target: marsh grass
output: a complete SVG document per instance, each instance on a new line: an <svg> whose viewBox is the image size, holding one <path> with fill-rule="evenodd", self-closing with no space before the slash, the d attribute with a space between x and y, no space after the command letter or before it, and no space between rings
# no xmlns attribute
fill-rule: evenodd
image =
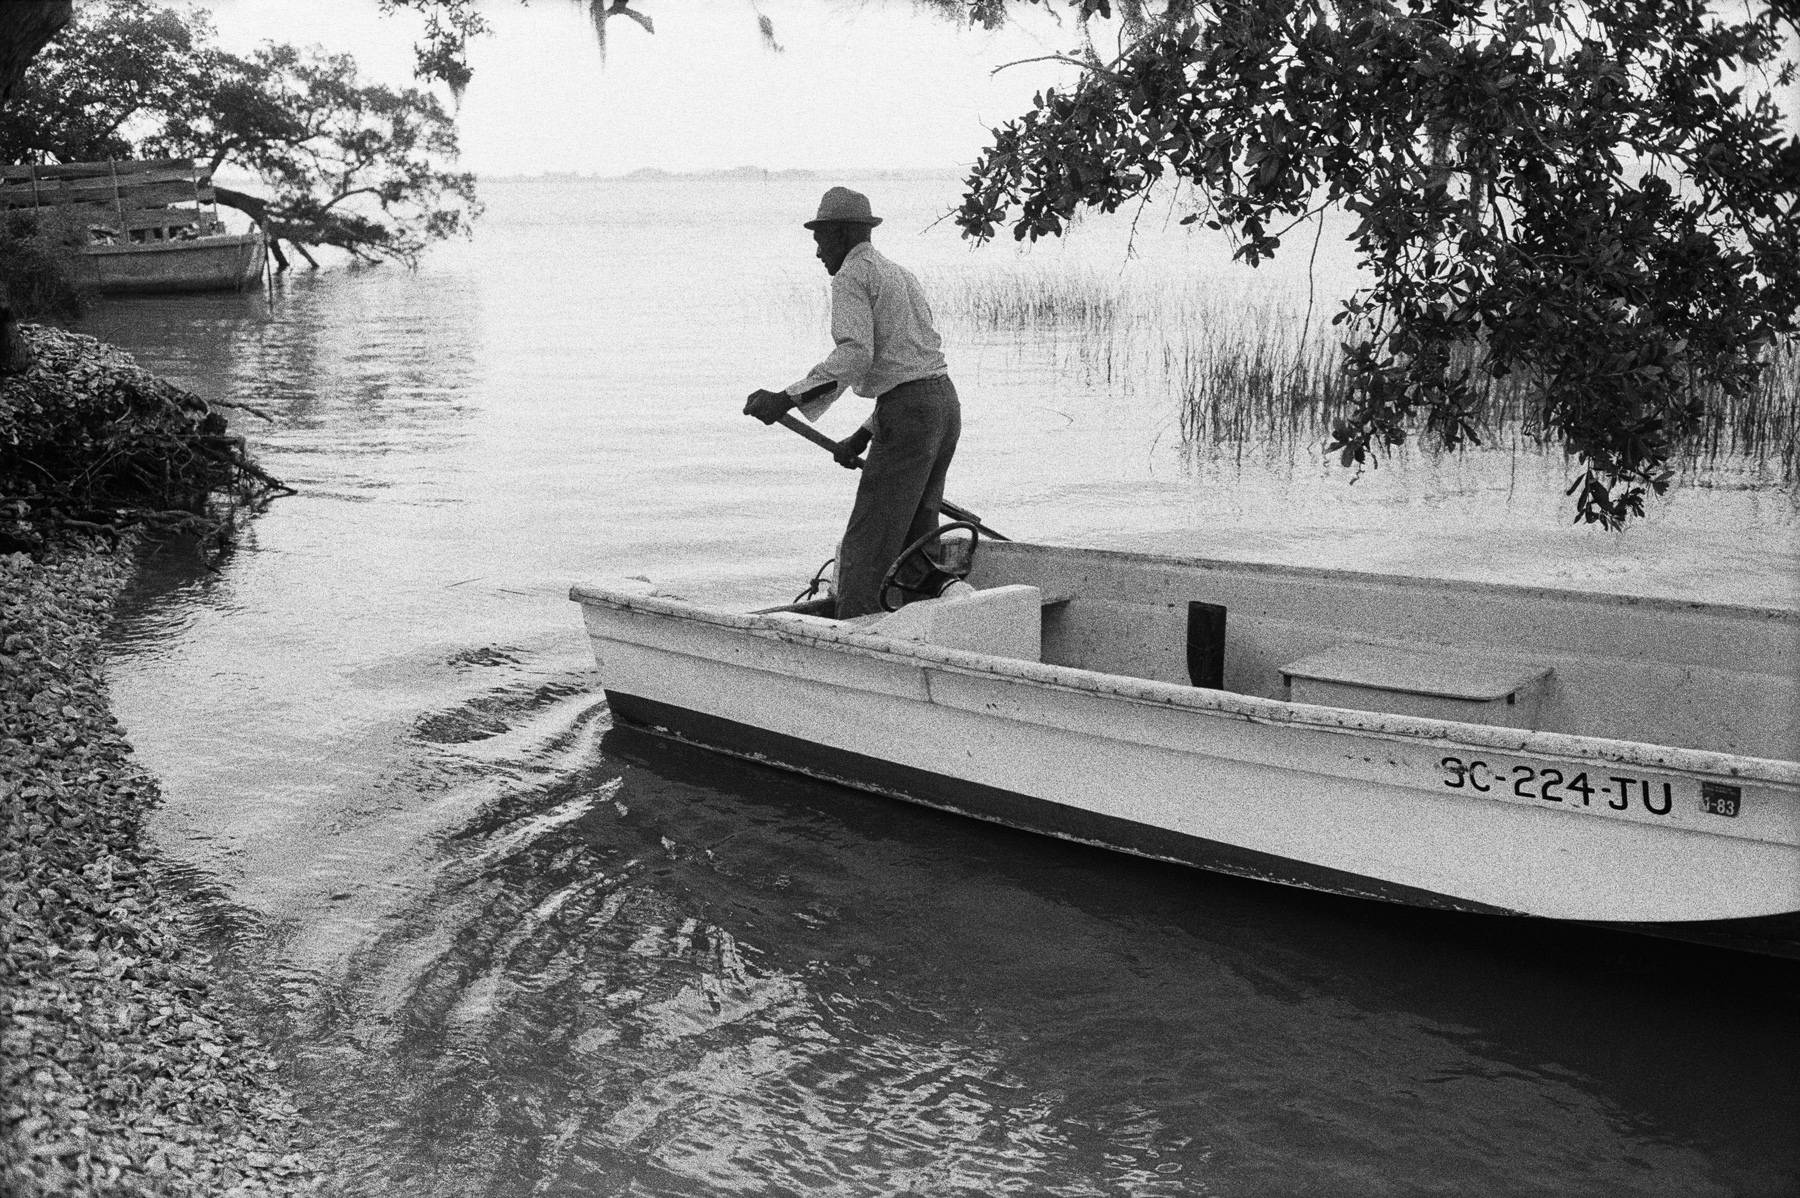
<svg viewBox="0 0 1800 1198"><path fill-rule="evenodd" d="M1724 460L1739 460L1779 474L1783 484L1800 483L1800 338L1789 337L1775 343L1758 384L1745 396L1733 399L1713 397L1699 429L1683 447L1701 467Z"/></svg>
<svg viewBox="0 0 1800 1198"><path fill-rule="evenodd" d="M1144 272L1108 274L1094 269L1014 266L935 277L928 282L934 305L946 323L958 322L979 338L1006 337L1053 352L1059 369L1084 385L1167 400L1178 413L1183 444L1195 456L1319 458L1333 421L1349 409L1349 391L1339 352L1339 330L1330 324L1336 298L1314 302L1221 288L1211 280ZM1778 342L1757 387L1744 397L1710 395L1702 423L1678 444L1674 467L1688 478L1725 470L1791 486L1800 481L1800 340ZM1481 447L1533 454L1562 451L1546 431L1527 379L1490 379L1477 370L1475 420ZM1442 452L1416 430L1400 453Z"/></svg>

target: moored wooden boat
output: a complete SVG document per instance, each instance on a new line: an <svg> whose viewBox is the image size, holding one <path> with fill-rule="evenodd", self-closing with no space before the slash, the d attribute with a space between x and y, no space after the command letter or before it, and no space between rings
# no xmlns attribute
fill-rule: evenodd
<svg viewBox="0 0 1800 1198"><path fill-rule="evenodd" d="M647 586L575 586L615 720L866 790L1078 841L1260 879L1421 906L1607 924L1800 958L1800 612L988 541L979 547L968 597L919 601L890 616L840 622L791 610L737 613L652 593Z"/></svg>
<svg viewBox="0 0 1800 1198"><path fill-rule="evenodd" d="M241 234L224 233L134 244L95 244L84 248L82 278L87 284L109 294L241 290L256 284L264 267L264 242L259 230Z"/></svg>
<svg viewBox="0 0 1800 1198"><path fill-rule="evenodd" d="M264 239L259 229L231 233L219 220L212 183L187 158L0 167L0 209L26 211L56 220L83 238L80 281L104 293L197 292L244 289L258 281L264 266Z"/></svg>

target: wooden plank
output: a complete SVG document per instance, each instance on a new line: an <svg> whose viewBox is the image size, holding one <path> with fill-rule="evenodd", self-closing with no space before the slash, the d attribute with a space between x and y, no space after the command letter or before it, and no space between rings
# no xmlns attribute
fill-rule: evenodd
<svg viewBox="0 0 1800 1198"><path fill-rule="evenodd" d="M109 162L50 164L35 166L38 179L76 179L125 177L154 171L181 170L191 176L194 169L193 160L184 158L147 160L122 160Z"/></svg>
<svg viewBox="0 0 1800 1198"><path fill-rule="evenodd" d="M0 211L40 211L53 212L63 219L79 227L100 226L116 231L121 229L121 213L118 206L109 202L96 202L35 206L27 198L23 203L0 202ZM181 207L148 207L125 211L123 225L126 230L191 227L211 218L191 206Z"/></svg>
<svg viewBox="0 0 1800 1198"><path fill-rule="evenodd" d="M57 194L71 196L110 196L116 191L127 195L145 191L152 191L159 194L177 194L170 189L180 189L180 194L191 195L194 184L191 174L171 172L154 172L120 178L117 182L109 178L69 180L37 180L36 185L41 194Z"/></svg>
<svg viewBox="0 0 1800 1198"><path fill-rule="evenodd" d="M160 169L125 175L121 175L115 180L111 178L97 178L66 181L70 190L110 190L116 185L119 190L126 191L149 185L162 184L179 184L192 187L195 176L191 169Z"/></svg>
<svg viewBox="0 0 1800 1198"><path fill-rule="evenodd" d="M0 164L0 181L28 181L34 179L41 181L64 180L73 181L94 179L133 178L145 175L168 178L190 178L196 174L196 165L189 158L69 164Z"/></svg>
<svg viewBox="0 0 1800 1198"><path fill-rule="evenodd" d="M52 197L62 194L55 185L46 186L33 184L29 182L8 182L0 185L0 197L4 197L9 204L28 206L40 202L47 203L52 202ZM110 191L101 196L110 203Z"/></svg>
<svg viewBox="0 0 1800 1198"><path fill-rule="evenodd" d="M192 205L195 197L195 187L190 181L172 181L129 187L121 186L118 193L118 201L127 211L162 205L175 204Z"/></svg>
<svg viewBox="0 0 1800 1198"><path fill-rule="evenodd" d="M35 166L35 176L39 181L100 177L110 179L114 173L111 164L105 162L95 163L43 164Z"/></svg>
<svg viewBox="0 0 1800 1198"><path fill-rule="evenodd" d="M127 209L174 203L209 204L215 202L215 195L209 181L204 185L197 183L192 167L184 164L180 170L159 165L114 180L111 176L82 178L20 177L33 168L7 167L0 185L0 205L7 207L60 206L75 203L121 204ZM41 172L51 168L34 168Z"/></svg>
<svg viewBox="0 0 1800 1198"><path fill-rule="evenodd" d="M35 207L27 203L18 205L0 204L0 211L35 211L52 212L62 219L79 227L100 226L117 231L121 228L121 213L113 204L82 204ZM122 226L127 230L189 227L211 220L210 215L189 207L162 207L141 209L125 212Z"/></svg>
<svg viewBox="0 0 1800 1198"><path fill-rule="evenodd" d="M191 178L195 170L195 161L190 158L164 158L145 160L126 160L116 161L110 164L120 178L145 173L165 173L174 172Z"/></svg>
<svg viewBox="0 0 1800 1198"><path fill-rule="evenodd" d="M113 193L111 187L87 191L77 191L69 189L64 182L51 180L19 184L7 184L8 191L18 196L31 197L33 202L44 205L49 205L84 202L113 202Z"/></svg>
<svg viewBox="0 0 1800 1198"><path fill-rule="evenodd" d="M190 209L162 209L158 210L144 210L128 213L125 219L126 230L137 230L168 227L173 228L188 227L201 221L201 215ZM107 224L116 229L119 223L116 217Z"/></svg>
<svg viewBox="0 0 1800 1198"><path fill-rule="evenodd" d="M191 182L175 180L119 189L116 194L111 187L78 189L61 187L53 183L34 188L29 184L10 183L0 187L0 195L8 206L32 206L59 207L74 204L104 204L132 210L174 204L191 205L214 202L212 188L197 189Z"/></svg>
<svg viewBox="0 0 1800 1198"><path fill-rule="evenodd" d="M109 202L82 203L62 205L34 205L27 196L24 200L7 199L1 206L9 211L16 210L32 211L41 208L53 211L65 219L80 223L116 223L118 219L118 210L116 205Z"/></svg>

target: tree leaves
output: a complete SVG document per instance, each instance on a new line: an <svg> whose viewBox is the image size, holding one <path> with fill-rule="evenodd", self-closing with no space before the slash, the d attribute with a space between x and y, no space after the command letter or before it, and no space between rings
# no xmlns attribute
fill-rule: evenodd
<svg viewBox="0 0 1800 1198"><path fill-rule="evenodd" d="M1532 385L1544 432L1560 438L1584 470L1571 489L1577 519L1620 528L1668 485L1672 449L1704 417L1706 396L1743 396L1755 382L1774 338L1794 333L1800 304L1800 149L1765 89L1751 94L1746 67L1771 64L1800 17L1786 4L1715 15L1697 0L1580 6L1548 0L1338 0L1229 0L1208 6L1174 5L1104 70L1089 71L1073 90L1044 92L1029 112L1001 127L968 177L957 223L978 240L1009 224L1018 239L1057 234L1080 206L1114 209L1166 175L1191 184L1210 225L1233 231L1250 266L1281 250L1278 230L1322 204L1338 204L1360 219L1351 239L1370 281L1337 315L1358 407L1338 424L1326 450L1348 465L1366 465L1416 427L1446 446L1472 439L1468 368ZM1064 6L1086 20L1099 7L1070 0Z"/></svg>
<svg viewBox="0 0 1800 1198"><path fill-rule="evenodd" d="M162 156L200 159L210 174L230 164L260 177L269 194L243 199L227 188L221 202L236 202L274 237L299 246L334 245L361 259L413 263L431 241L466 234L479 210L472 175L450 169L459 148L453 119L434 95L415 88L396 88L360 79L354 58L268 44L244 57L220 50L205 11L164 9L144 0L88 7L33 63L15 101L0 111L0 150L8 161L73 161Z"/></svg>

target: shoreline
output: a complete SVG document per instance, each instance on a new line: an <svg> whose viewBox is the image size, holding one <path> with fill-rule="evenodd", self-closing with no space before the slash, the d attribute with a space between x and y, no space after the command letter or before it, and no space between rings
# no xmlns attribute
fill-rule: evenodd
<svg viewBox="0 0 1800 1198"><path fill-rule="evenodd" d="M12 466L0 523L0 856L0 1192L15 1198L216 1194L283 1198L321 1192L322 1174L309 1157L316 1138L287 1089L282 1066L259 1040L217 969L198 908L179 886L163 883L164 865L143 841L145 817L161 801L157 781L140 767L110 704L102 638L136 569L143 526L193 531L221 549L229 542L230 516L254 497L253 483L272 485L206 402L147 374L119 350L88 338L28 327L40 363L0 382L0 448L52 480L40 493ZM70 505L58 466L90 481L105 463L164 460L186 452L191 468L162 472L162 488L91 490L87 506Z"/></svg>
<svg viewBox="0 0 1800 1198"><path fill-rule="evenodd" d="M63 544L35 560L22 553L0 555L0 791L6 827L0 869L4 930L0 953L5 999L0 1009L0 1086L6 1095L0 1144L0 1186L12 1195L167 1194L297 1195L317 1192L318 1171L308 1159L310 1131L280 1077L280 1068L215 979L196 914L175 889L158 884L159 862L142 842L143 817L161 800L156 781L140 768L109 704L100 638L134 569L129 539L113 548L87 538Z"/></svg>

